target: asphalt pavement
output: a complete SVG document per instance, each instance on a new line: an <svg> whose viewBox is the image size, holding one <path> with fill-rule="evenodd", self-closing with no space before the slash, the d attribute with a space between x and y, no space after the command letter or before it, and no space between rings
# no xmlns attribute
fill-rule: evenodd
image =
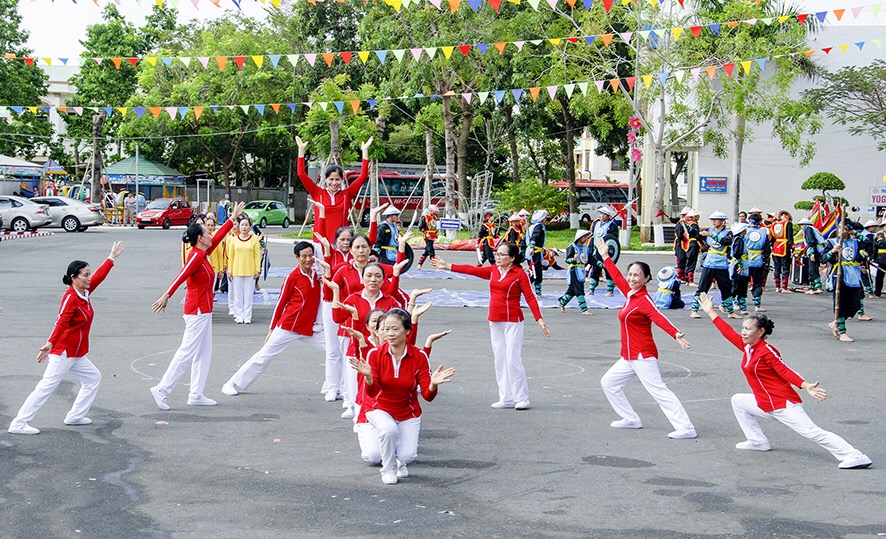
<svg viewBox="0 0 886 539"><path fill-rule="evenodd" d="M187 407L187 373L170 397L171 411L158 411L148 390L162 375L182 337L181 289L165 314L153 315L149 308L180 269L180 231L105 227L0 244L0 362L0 538L126 537L185 538L270 537L582 537L645 538L875 537L886 533L886 427L883 420L886 362L883 352L886 300L865 300L872 322L848 322L855 344L839 343L828 332L831 297L765 293L764 304L777 325L770 340L792 368L829 390L825 403L805 397L807 412L819 426L838 433L874 460L872 469L843 471L826 451L774 421L763 422L774 449L767 453L736 451L734 444L744 439L730 408L731 394L750 391L739 367L740 352L726 343L707 318L690 321L687 310L667 313L693 345L686 351L656 328L664 379L685 406L700 435L694 440L668 440L671 426L637 380L626 391L645 424L642 430L611 430L615 417L600 388L599 379L617 357L620 349L616 310L595 310L592 318L548 308L544 315L554 336L545 339L536 325L528 322L523 350L533 408L523 411L490 409L497 396L485 308L433 308L422 320L419 341L427 334L451 328L454 334L436 344L431 363L456 367L456 376L424 410L418 458L399 485L383 485L377 469L362 462L350 421L340 419L340 403L326 403L319 391L323 378L323 353L298 343L292 345L246 393L229 398L220 387L262 344L273 307L256 306L252 325L236 325L224 309L216 309L213 332L214 355L206 395L219 401L217 407ZM4 430L45 369L33 359L51 331L64 288L60 280L69 261L82 258L97 268L115 240L127 244L106 282L91 296L96 313L88 354L104 376L88 427L68 427L62 423L79 385L70 374L31 423L42 431L38 436L9 435ZM477 280L403 279L403 286L485 290L486 282ZM295 266L289 245L272 242L269 253L274 266ZM620 266L639 258L657 268L674 262L669 254L623 254ZM546 296L564 292L564 280L545 282ZM474 253L440 253L449 261L470 262ZM262 287L278 288L283 278L270 278Z"/></svg>

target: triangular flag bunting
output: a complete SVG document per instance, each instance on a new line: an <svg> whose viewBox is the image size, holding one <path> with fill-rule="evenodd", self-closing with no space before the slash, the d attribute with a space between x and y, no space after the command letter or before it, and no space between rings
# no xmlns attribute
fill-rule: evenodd
<svg viewBox="0 0 886 539"><path fill-rule="evenodd" d="M698 39L703 28L702 26L690 26L690 31L693 37Z"/></svg>
<svg viewBox="0 0 886 539"><path fill-rule="evenodd" d="M368 105L369 103L370 109L374 109L375 106L377 101L374 99L371 99L367 100Z"/></svg>
<svg viewBox="0 0 886 539"><path fill-rule="evenodd" d="M153 57L148 57L143 59L145 61L152 66L156 66L156 64L157 58Z"/></svg>
<svg viewBox="0 0 886 539"><path fill-rule="evenodd" d="M249 105L240 105L239 107L243 112L243 113L248 115L249 107Z"/></svg>
<svg viewBox="0 0 886 539"><path fill-rule="evenodd" d="M272 64L273 68L277 69L281 55L267 55L270 60Z"/></svg>
<svg viewBox="0 0 886 539"><path fill-rule="evenodd" d="M697 81L701 71L700 67L696 68L691 69L691 74L694 81Z"/></svg>
<svg viewBox="0 0 886 539"><path fill-rule="evenodd" d="M496 104L500 103L502 100L506 92L503 90L498 90L494 92L494 95Z"/></svg>
<svg viewBox="0 0 886 539"><path fill-rule="evenodd" d="M633 90L635 83L635 77L631 76L633 77L628 77L624 79L626 84L627 84L629 91L633 91Z"/></svg>
<svg viewBox="0 0 886 539"><path fill-rule="evenodd" d="M136 67L138 63L139 59L135 57L127 57L126 60L128 62L134 67Z"/></svg>
<svg viewBox="0 0 886 539"><path fill-rule="evenodd" d="M832 49L832 47L826 47L821 49L825 54L829 54Z"/></svg>
<svg viewBox="0 0 886 539"><path fill-rule="evenodd" d="M161 57L161 59L162 63L168 67L170 67L173 61L173 57ZM111 59L112 61L115 59Z"/></svg>
<svg viewBox="0 0 886 539"><path fill-rule="evenodd" d="M500 6L501 0L488 0L490 5L492 6L496 13L498 13L500 9Z"/></svg>
<svg viewBox="0 0 886 539"><path fill-rule="evenodd" d="M278 103L271 103L273 104L269 104L269 105L275 114L279 114L280 104Z"/></svg>
<svg viewBox="0 0 886 539"><path fill-rule="evenodd" d="M123 60L122 58L110 58L111 61L115 66L118 70L120 68Z"/></svg>
<svg viewBox="0 0 886 539"><path fill-rule="evenodd" d="M617 92L620 84L620 80L618 78L614 78L609 80L610 91Z"/></svg>
<svg viewBox="0 0 886 539"><path fill-rule="evenodd" d="M716 23L708 25L708 26L714 33L715 35L719 36L720 34L720 29L721 25Z"/></svg>
<svg viewBox="0 0 886 539"><path fill-rule="evenodd" d="M357 55L360 59L365 65L367 63L370 52L368 51L358 51Z"/></svg>
<svg viewBox="0 0 886 539"><path fill-rule="evenodd" d="M482 0L467 0L470 8L476 13L477 12L478 12L482 4Z"/></svg>
<svg viewBox="0 0 886 539"><path fill-rule="evenodd" d="M613 4L613 0L603 0L603 2L604 8L607 13L609 13L611 9Z"/></svg>
<svg viewBox="0 0 886 539"><path fill-rule="evenodd" d="M406 49L393 49L391 52L393 53L397 61L402 63L402 61L405 55Z"/></svg>
<svg viewBox="0 0 886 539"><path fill-rule="evenodd" d="M311 53L309 54L304 54L304 57L306 61L308 61L309 65L313 67L315 65L316 59L316 55L315 53Z"/></svg>
<svg viewBox="0 0 886 539"><path fill-rule="evenodd" d="M604 44L605 46L609 46L614 36L614 34L607 34L603 35L598 36Z"/></svg>
<svg viewBox="0 0 886 539"><path fill-rule="evenodd" d="M828 12L826 11L816 12L816 16L819 22L822 23L824 22Z"/></svg>
<svg viewBox="0 0 886 539"><path fill-rule="evenodd" d="M668 78L669 74L668 72L662 72L658 74L658 77L661 85L665 84Z"/></svg>
<svg viewBox="0 0 886 539"><path fill-rule="evenodd" d="M765 66L768 59L769 58L758 58L756 61L758 65L761 70L765 70Z"/></svg>
<svg viewBox="0 0 886 539"><path fill-rule="evenodd" d="M571 84L565 84L563 87L566 93L567 97L567 98L571 98L573 93L574 93L575 84L569 83Z"/></svg>
<svg viewBox="0 0 886 539"><path fill-rule="evenodd" d="M851 8L852 13L854 18L857 18L864 8L863 6L859 7L855 7Z"/></svg>
<svg viewBox="0 0 886 539"><path fill-rule="evenodd" d="M549 38L549 42L553 45L555 46L559 46L562 42L562 38Z"/></svg>
<svg viewBox="0 0 886 539"><path fill-rule="evenodd" d="M540 0L528 0L528 2L532 8L536 11L538 11L539 1Z"/></svg>
<svg viewBox="0 0 886 539"><path fill-rule="evenodd" d="M523 89L512 89L511 92L514 98L515 102L519 103L519 101L523 93Z"/></svg>
<svg viewBox="0 0 886 539"><path fill-rule="evenodd" d="M599 80L601 81L594 81L598 92L599 93L597 94L602 93L604 84L605 84L605 81Z"/></svg>
<svg viewBox="0 0 886 539"><path fill-rule="evenodd" d="M334 57L334 53L322 53L321 56L325 62L327 66L327 67L331 67Z"/></svg>
<svg viewBox="0 0 886 539"><path fill-rule="evenodd" d="M473 95L472 93L462 93L462 98L470 105Z"/></svg>
<svg viewBox="0 0 886 539"><path fill-rule="evenodd" d="M193 109L195 116L195 120L199 120L204 110L204 107L200 106L194 106Z"/></svg>
<svg viewBox="0 0 886 539"><path fill-rule="evenodd" d="M805 22L809 14L808 13L804 13L802 14L798 14L796 17L800 24L805 24Z"/></svg>
<svg viewBox="0 0 886 539"><path fill-rule="evenodd" d="M178 107L178 112L182 119L184 119L187 114L189 107L184 106L182 107Z"/></svg>
<svg viewBox="0 0 886 539"><path fill-rule="evenodd" d="M752 63L751 61L741 61L740 64L745 74L746 74L750 73L751 69Z"/></svg>
<svg viewBox="0 0 886 539"><path fill-rule="evenodd" d="M375 53L381 63L384 64L387 55L387 51L385 50L376 50Z"/></svg>
<svg viewBox="0 0 886 539"><path fill-rule="evenodd" d="M864 42L857 42L855 44L858 48L860 52L863 48L864 44Z"/></svg>
<svg viewBox="0 0 886 539"><path fill-rule="evenodd" d="M159 116L161 112L161 107L148 107L148 109L155 118L159 118ZM82 108L80 114L82 115Z"/></svg>
<svg viewBox="0 0 886 539"><path fill-rule="evenodd" d="M512 43L518 48L518 51L522 51L523 45L526 43L523 41L516 41Z"/></svg>
<svg viewBox="0 0 886 539"><path fill-rule="evenodd" d="M145 109L144 107L134 107L132 111L136 114L137 118L141 118L144 113ZM59 107L60 111L63 107Z"/></svg>
<svg viewBox="0 0 886 539"><path fill-rule="evenodd" d="M51 66L52 64L51 65L52 58L42 58L42 59L46 65Z"/></svg>
<svg viewBox="0 0 886 539"><path fill-rule="evenodd" d="M731 77L733 73L735 67L734 63L727 63L722 66L728 77Z"/></svg>
<svg viewBox="0 0 886 539"><path fill-rule="evenodd" d="M873 43L874 43L876 47L880 47L882 40L882 38L876 38L878 39L873 39L869 41Z"/></svg>
<svg viewBox="0 0 886 539"><path fill-rule="evenodd" d="M204 69L208 68L209 57L197 57L198 60Z"/></svg>
<svg viewBox="0 0 886 539"><path fill-rule="evenodd" d="M122 116L124 116L125 117L128 111L128 108L126 107L117 107L116 110L120 112Z"/></svg>
<svg viewBox="0 0 886 539"><path fill-rule="evenodd" d="M588 87L589 83L586 81L577 84L577 86L582 93L583 95L587 95Z"/></svg>
<svg viewBox="0 0 886 539"><path fill-rule="evenodd" d="M339 113L341 113L343 112L344 102L342 101L334 101L334 104Z"/></svg>
<svg viewBox="0 0 886 539"><path fill-rule="evenodd" d="M653 76L651 75L642 75L641 78L646 87L649 88L651 84Z"/></svg>
<svg viewBox="0 0 886 539"><path fill-rule="evenodd" d="M239 69L242 70L244 66L246 57L244 56L235 56L234 55L233 60Z"/></svg>
<svg viewBox="0 0 886 539"><path fill-rule="evenodd" d="M872 13L874 17L877 17L882 7L882 4L874 4L870 6L871 10Z"/></svg>
<svg viewBox="0 0 886 539"><path fill-rule="evenodd" d="M675 41L679 39L682 34L684 28L680 27L675 27L673 28L672 29L672 33L674 37Z"/></svg>
<svg viewBox="0 0 886 539"><path fill-rule="evenodd" d="M619 36L621 37L622 41L629 44L632 38L633 33L631 32L623 32L625 33L620 33Z"/></svg>
<svg viewBox="0 0 886 539"><path fill-rule="evenodd" d="M178 59L187 67L189 67L190 64L192 59L191 57L179 57Z"/></svg>
<svg viewBox="0 0 886 539"><path fill-rule="evenodd" d="M227 57L225 56L216 56L215 58L220 70L223 71L225 70L227 62Z"/></svg>
<svg viewBox="0 0 886 539"><path fill-rule="evenodd" d="M845 53L846 51L847 53L848 44L845 44L837 46Z"/></svg>
<svg viewBox="0 0 886 539"><path fill-rule="evenodd" d="M292 67L296 66L298 61L299 55L295 54L289 54L285 56Z"/></svg>
<svg viewBox="0 0 886 539"><path fill-rule="evenodd" d="M494 45L500 54L503 54L503 52L507 44L507 42L495 42Z"/></svg>
<svg viewBox="0 0 886 539"><path fill-rule="evenodd" d="M260 69L263 65L264 56L260 55L252 55L251 58L255 64Z"/></svg>
<svg viewBox="0 0 886 539"><path fill-rule="evenodd" d="M410 51L413 57L414 61L419 61L423 51L421 48L411 48Z"/></svg>
<svg viewBox="0 0 886 539"><path fill-rule="evenodd" d="M164 109L170 117L173 121L176 117L177 113L177 108L175 107L165 107Z"/></svg>
<svg viewBox="0 0 886 539"><path fill-rule="evenodd" d="M265 107L265 105L261 104L262 105L256 104L252 106L256 107L255 108L259 113L262 117L264 115Z"/></svg>
<svg viewBox="0 0 886 539"><path fill-rule="evenodd" d="M480 92L477 94L481 105L486 100L489 94L489 92Z"/></svg>
<svg viewBox="0 0 886 539"><path fill-rule="evenodd" d="M424 49L429 58L430 59L434 59L436 55L436 53L438 49L437 47L425 47Z"/></svg>
<svg viewBox="0 0 886 539"><path fill-rule="evenodd" d="M448 0L448 2L450 9L451 13L455 13L457 10L461 2L461 0Z"/></svg>
<svg viewBox="0 0 886 539"><path fill-rule="evenodd" d="M553 85L552 86L548 86L546 87L549 94L551 100L554 100L555 97L559 86Z"/></svg>
<svg viewBox="0 0 886 539"><path fill-rule="evenodd" d="M531 97L533 101L536 101L540 92L540 87L536 86L537 87L533 87L529 88L529 90Z"/></svg>
<svg viewBox="0 0 886 539"><path fill-rule="evenodd" d="M709 80L713 80L715 76L716 71L717 67L715 66L708 66L707 68L706 66L706 71L709 77Z"/></svg>

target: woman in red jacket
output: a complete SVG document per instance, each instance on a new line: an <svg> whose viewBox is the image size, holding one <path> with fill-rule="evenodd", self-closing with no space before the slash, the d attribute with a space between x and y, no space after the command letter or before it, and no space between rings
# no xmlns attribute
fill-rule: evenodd
<svg viewBox="0 0 886 539"><path fill-rule="evenodd" d="M383 483L396 484L399 478L408 477L407 465L416 458L421 419L421 410L418 397L419 391L426 402L436 398L438 386L450 381L455 372L453 368L444 369L442 364L431 373L427 353L406 342L412 328L410 315L401 309L394 309L381 316L380 335L386 340L383 344L369 352L367 359L354 359L351 364L364 378L367 398L364 402L367 421L377 430L382 464L381 473Z"/></svg>
<svg viewBox="0 0 886 539"><path fill-rule="evenodd" d="M524 318L519 297L524 297L535 319L546 337L551 335L541 314L537 301L526 274L516 263L520 248L514 243L505 242L499 245L495 254L496 266L477 267L470 265L450 264L438 257L431 261L435 268L473 275L490 281L489 321L495 368L499 392L499 400L492 404L493 409L512 408L519 410L529 409L528 384L522 361L522 345L524 330Z"/></svg>
<svg viewBox="0 0 886 539"><path fill-rule="evenodd" d="M656 401L675 429L668 437L674 439L689 439L697 437L696 431L680 401L662 380L658 362L658 351L653 338L651 326L653 322L674 338L685 350L690 346L683 335L656 307L645 286L651 279L651 270L645 262L635 262L629 265L626 279L609 257L607 244L601 238L596 241L597 252L603 260L604 267L626 299L618 314L621 337L621 357L602 377L601 382L604 392L614 411L623 418L611 423L612 428L642 429L642 422L631 406L623 391L624 386L635 377L639 377L643 385Z"/></svg>
<svg viewBox="0 0 886 539"><path fill-rule="evenodd" d="M49 359L43 377L26 400L8 428L8 432L15 434L39 434L39 430L28 425L52 394L69 370L80 380L81 386L73 405L63 422L67 425L87 425L93 423L86 415L95 399L101 379L101 374L88 358L90 329L94 316L90 294L104 281L124 247L123 242L115 242L107 259L94 273L86 262L77 260L70 263L62 280L68 287L63 297L54 329L48 340L39 350L36 360L39 364Z"/></svg>
<svg viewBox="0 0 886 539"><path fill-rule="evenodd" d="M712 300L703 292L699 298L702 309L707 313L723 336L743 353L741 368L754 394L735 394L731 400L734 413L747 440L736 444L736 448L744 450L769 451L772 446L758 424L757 417L777 420L806 438L815 442L828 451L838 460L840 469L866 468L873 464L871 460L838 435L819 428L807 415L802 405L802 400L792 386L806 390L813 398L824 401L828 394L817 382L809 383L784 363L777 349L767 342L766 337L772 334L774 323L763 314L755 313L744 319L740 333L736 331L715 312Z"/></svg>
<svg viewBox="0 0 886 539"><path fill-rule="evenodd" d="M182 237L183 242L190 243L193 247L187 263L163 295L151 305L154 313L165 311L169 299L181 285L186 283L186 293L184 309L185 331L180 345L159 384L149 389L156 404L162 410L170 410L167 399L178 380L190 365L191 375L188 406L215 406L217 402L206 397L203 392L208 376L212 353L212 332L213 288L215 273L209 261L209 257L225 238L242 212L246 203L240 202L233 208L230 218L211 237L205 225L191 224Z"/></svg>
<svg viewBox="0 0 886 539"><path fill-rule="evenodd" d="M368 178L369 172L369 149L373 141L373 137L361 144L362 156L362 163L360 175L353 183L343 189L344 171L340 166L333 164L326 167L324 177L324 186L320 187L306 172L305 163L305 153L308 143L303 141L300 137L296 137L298 148L298 176L311 198L324 206L325 210L325 216L321 224L322 229L315 228L314 232L332 242L334 238L335 231L340 227L348 225L348 216L353 203L353 199Z"/></svg>

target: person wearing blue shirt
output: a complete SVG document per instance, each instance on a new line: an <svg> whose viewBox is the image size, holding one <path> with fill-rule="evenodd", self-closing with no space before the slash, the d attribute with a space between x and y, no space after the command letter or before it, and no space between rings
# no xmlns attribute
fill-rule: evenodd
<svg viewBox="0 0 886 539"><path fill-rule="evenodd" d="M669 266L661 269L657 275L658 286L656 291L653 295L653 301L658 309L662 310L669 309L683 309L686 303L682 300L680 288L682 281L678 278L679 270Z"/></svg>
<svg viewBox="0 0 886 539"><path fill-rule="evenodd" d="M771 246L768 229L762 228L762 220L759 215L754 214L749 217L749 226L746 232L744 241L747 252L747 266L749 274L749 278L753 283L751 294L755 307L755 312L765 312L761 305L764 285L769 269L767 262L771 254ZM741 311L747 311L743 305Z"/></svg>
<svg viewBox="0 0 886 539"><path fill-rule="evenodd" d="M854 238L854 231L846 227L843 232L840 242L836 239L827 240L827 250L822 258L825 263L833 263L835 267L830 276L834 295L834 310L836 314L835 320L828 324L835 337L844 342L855 342L846 332L846 320L854 316L860 312L863 296L860 265L866 260L865 252L861 250L858 240ZM837 295L837 263L842 268L839 286L839 299Z"/></svg>
<svg viewBox="0 0 886 539"><path fill-rule="evenodd" d="M544 222L548 214L546 210L542 209L533 212L531 219L531 224L528 230L527 235L528 241L526 251L526 259L531 261L530 281L533 283L536 296L542 296L543 266L544 250L546 238L546 230Z"/></svg>
<svg viewBox="0 0 886 539"><path fill-rule="evenodd" d="M610 247L609 255L616 264L619 258L618 241L618 224L613 218L618 214L613 207L605 206L598 209L599 219L594 222L592 227L593 241L594 245L598 239L603 239ZM592 255L592 263L589 268L588 278L589 290L589 295L593 295L601 277L605 275L607 283L607 291L604 296L614 296L615 283L604 269L602 258L594 251Z"/></svg>
<svg viewBox="0 0 886 539"><path fill-rule="evenodd" d="M586 269L590 256L590 248L587 241L591 236L591 232L586 230L577 230L573 243L567 248L565 261L568 265L567 281L568 289L559 299L560 311L565 312L566 305L575 297L578 301L582 314L592 315L587 306L586 302L584 285L586 278Z"/></svg>
<svg viewBox="0 0 886 539"><path fill-rule="evenodd" d="M806 246L806 253L809 263L809 289L804 293L817 295L823 293L822 285L820 275L820 266L825 249L825 239L821 233L808 218L803 218L798 223L803 229L804 242Z"/></svg>
<svg viewBox="0 0 886 539"><path fill-rule="evenodd" d="M397 222L400 212L396 207L391 206L384 211L383 216L385 220L379 225L377 239L374 248L378 256L378 261L383 264L392 265L396 262L400 236Z"/></svg>
<svg viewBox="0 0 886 539"><path fill-rule="evenodd" d="M702 265L702 271L697 290L694 296L690 316L692 318L702 318L698 313L700 306L700 294L703 292L707 293L715 279L722 298L721 308L725 308L729 318L741 318L733 312L732 291L732 283L729 276L729 251L732 241L732 232L725 227L727 216L722 211L718 210L709 216L713 226L699 233L704 238L708 249Z"/></svg>
<svg viewBox="0 0 886 539"><path fill-rule="evenodd" d="M748 314L746 302L749 282L748 253L746 245L746 235L748 228L747 222L734 223L731 229L733 237L731 245L730 265L729 269L732 282L732 293L734 308L742 314Z"/></svg>

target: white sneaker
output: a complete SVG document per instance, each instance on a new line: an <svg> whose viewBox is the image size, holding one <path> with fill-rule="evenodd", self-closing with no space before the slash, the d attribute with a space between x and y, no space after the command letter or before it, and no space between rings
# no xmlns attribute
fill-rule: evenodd
<svg viewBox="0 0 886 539"><path fill-rule="evenodd" d="M189 397L187 404L190 406L213 406L217 405L217 401L208 398L203 395L199 395L195 397Z"/></svg>
<svg viewBox="0 0 886 539"><path fill-rule="evenodd" d="M222 386L221 390L224 395L231 396L235 396L239 394L239 392L235 384L230 380Z"/></svg>
<svg viewBox="0 0 886 539"><path fill-rule="evenodd" d="M167 397L166 393L160 390L159 386L155 386L149 389L153 397L158 408L165 411L171 409L167 402Z"/></svg>
<svg viewBox="0 0 886 539"><path fill-rule="evenodd" d="M530 408L530 402L527 398L527 400L517 402L514 406L515 410L526 410Z"/></svg>
<svg viewBox="0 0 886 539"><path fill-rule="evenodd" d="M41 433L38 429L30 426L26 423L13 423L8 427L8 432L14 434L31 435L35 435Z"/></svg>
<svg viewBox="0 0 886 539"><path fill-rule="evenodd" d="M398 478L396 473L392 471L384 474L382 474L382 479L383 483L388 484L398 484Z"/></svg>
<svg viewBox="0 0 886 539"><path fill-rule="evenodd" d="M251 320L244 320L243 323L246 324L251 324Z"/></svg>
<svg viewBox="0 0 886 539"><path fill-rule="evenodd" d="M642 428L642 421L633 421L625 419L615 421L611 422L610 425L612 428L625 429L638 429Z"/></svg>
<svg viewBox="0 0 886 539"><path fill-rule="evenodd" d="M495 409L505 409L512 408L516 405L514 403L510 403L503 401L496 401L498 402L492 403L491 407Z"/></svg>
<svg viewBox="0 0 886 539"><path fill-rule="evenodd" d="M870 467L872 465L872 461L865 454L860 454L853 457L847 458L839 463L838 468L843 469L861 469Z"/></svg>
<svg viewBox="0 0 886 539"><path fill-rule="evenodd" d="M405 478L409 476L409 473L406 464L402 464L399 460L397 461L398 465L396 475L397 478Z"/></svg>
<svg viewBox="0 0 886 539"><path fill-rule="evenodd" d="M335 402L337 398L337 392L333 390L331 391L326 392L324 398L326 402Z"/></svg>
<svg viewBox="0 0 886 539"><path fill-rule="evenodd" d="M673 439L692 439L697 438L697 433L693 428L688 430L680 430L674 431L668 434L668 438Z"/></svg>
<svg viewBox="0 0 886 539"><path fill-rule="evenodd" d="M767 442L768 443L759 444L749 441L744 441L736 444L736 449L744 450L761 451L767 451L771 450L771 445Z"/></svg>
<svg viewBox="0 0 886 539"><path fill-rule="evenodd" d="M83 417L76 420L65 420L63 424L71 426L85 425L89 425L93 423L91 419L87 417Z"/></svg>
<svg viewBox="0 0 886 539"><path fill-rule="evenodd" d="M343 411L343 412L340 417L343 419L352 419L356 416L355 415L353 408L349 407Z"/></svg>

